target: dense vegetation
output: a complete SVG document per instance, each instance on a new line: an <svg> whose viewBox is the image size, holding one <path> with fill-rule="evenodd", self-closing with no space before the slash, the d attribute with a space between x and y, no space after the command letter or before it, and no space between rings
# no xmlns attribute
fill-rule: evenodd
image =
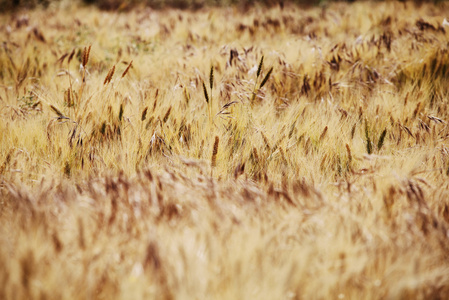
<svg viewBox="0 0 449 300"><path fill-rule="evenodd" d="M46 7L0 15L0 133L0 299L364 299L439 299L449 298L449 131L448 86L449 70L447 4L379 3L334 3L306 8L287 3L283 6L204 7L195 11L168 9L158 11L147 7L106 12L76 3L64 2Z"/></svg>

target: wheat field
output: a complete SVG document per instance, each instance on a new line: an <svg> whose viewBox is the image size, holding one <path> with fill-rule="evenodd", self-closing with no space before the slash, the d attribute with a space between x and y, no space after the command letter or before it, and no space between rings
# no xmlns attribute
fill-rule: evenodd
<svg viewBox="0 0 449 300"><path fill-rule="evenodd" d="M0 299L449 299L449 61L448 4L383 2L329 3L307 7L294 5L206 7L196 10L133 8L104 11L76 2L62 1L48 7L0 14L0 276Z"/></svg>

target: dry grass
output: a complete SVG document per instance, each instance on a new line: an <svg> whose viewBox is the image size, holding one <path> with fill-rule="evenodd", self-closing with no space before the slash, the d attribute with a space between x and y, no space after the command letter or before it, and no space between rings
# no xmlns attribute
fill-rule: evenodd
<svg viewBox="0 0 449 300"><path fill-rule="evenodd" d="M449 126L449 61L446 4L378 3L333 4L305 9L286 4L285 9L254 7L245 12L232 8L209 8L194 12L142 9L119 14L63 5L1 17L0 80L0 299L402 299L443 299L449 297Z"/></svg>

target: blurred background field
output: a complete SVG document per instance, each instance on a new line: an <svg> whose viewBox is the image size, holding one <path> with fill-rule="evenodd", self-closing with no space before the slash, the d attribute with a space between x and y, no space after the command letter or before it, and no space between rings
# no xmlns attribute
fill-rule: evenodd
<svg viewBox="0 0 449 300"><path fill-rule="evenodd" d="M279 4L279 0L246 0L242 1L232 0L75 0L81 3L90 5L94 5L102 9L109 9L107 10L122 8L130 9L131 7L140 6L146 6L154 8L166 8L170 7L173 8L196 9L207 6L223 6L236 5L244 7L256 4L267 5L271 6ZM4 7L6 11L21 8L34 8L39 6L43 7L47 7L52 3L57 4L65 0L0 0L0 7ZM313 0L309 1L303 0L295 0L289 2L299 4L308 4L312 5L321 3L319 0Z"/></svg>
<svg viewBox="0 0 449 300"><path fill-rule="evenodd" d="M318 5L333 2L346 2L342 0L291 0L287 1L271 0L245 0L241 1L233 0L76 0L71 2L79 2L90 5L94 5L102 9L112 10L120 8L123 9L129 9L138 6L146 6L154 8L167 8L196 9L208 6L222 6L236 5L242 7L248 7L254 5L258 5L271 6L288 3L298 4L303 6ZM6 11L15 10L21 8L34 8L39 6L44 7L48 7L51 3L56 4L67 0L0 0L0 6ZM441 2L441 0L415 0L414 3L427 3L425 2L436 3ZM355 1L346 1L350 3Z"/></svg>

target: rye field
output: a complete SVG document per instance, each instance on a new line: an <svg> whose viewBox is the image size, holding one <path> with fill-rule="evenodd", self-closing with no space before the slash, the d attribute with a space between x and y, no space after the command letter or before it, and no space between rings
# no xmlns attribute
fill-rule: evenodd
<svg viewBox="0 0 449 300"><path fill-rule="evenodd" d="M111 11L73 1L62 1L43 6L0 13L0 299L449 299L449 39L449 3L377 2L325 2L307 6L286 2L278 5L206 5L195 9L153 8L141 5L120 5Z"/></svg>

